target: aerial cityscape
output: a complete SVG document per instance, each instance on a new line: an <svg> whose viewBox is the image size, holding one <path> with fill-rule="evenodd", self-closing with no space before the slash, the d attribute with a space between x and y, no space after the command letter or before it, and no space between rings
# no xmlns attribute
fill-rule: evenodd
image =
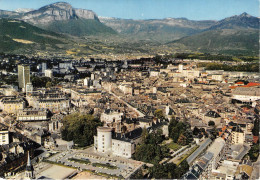
<svg viewBox="0 0 260 180"><path fill-rule="evenodd" d="M260 106L259 32L259 0L185 0L66 0L59 2L52 0L0 0L0 179L126 179L202 179L225 180L260 179L259 134Z"/></svg>

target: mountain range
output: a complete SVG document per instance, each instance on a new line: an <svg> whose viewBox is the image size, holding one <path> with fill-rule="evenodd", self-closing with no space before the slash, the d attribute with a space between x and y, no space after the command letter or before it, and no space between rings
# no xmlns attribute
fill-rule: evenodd
<svg viewBox="0 0 260 180"><path fill-rule="evenodd" d="M21 21L20 23L28 23L28 27L23 30L30 29L41 28L47 34L55 32L55 36L61 33L64 34L62 38L69 39L73 36L80 37L96 37L101 38L104 36L115 37L110 39L115 40L115 43L118 43L117 38L133 39L141 41L146 41L155 44L175 49L180 46L183 50L188 50L202 52L232 54L242 53L257 55L259 47L258 43L259 35L259 18L250 15L246 13L229 17L219 21L208 20L200 21L189 20L185 18L173 18L159 19L139 20L112 18L100 17L94 12L90 10L73 8L70 4L63 2L59 2L53 4L47 5L36 10L22 9L15 11L10 11L0 10L0 18L5 18L10 19L1 23L8 24L13 19ZM1 31L3 27L0 23L0 37L8 37L7 31ZM19 37L20 39L29 39L28 35L26 38Z"/></svg>

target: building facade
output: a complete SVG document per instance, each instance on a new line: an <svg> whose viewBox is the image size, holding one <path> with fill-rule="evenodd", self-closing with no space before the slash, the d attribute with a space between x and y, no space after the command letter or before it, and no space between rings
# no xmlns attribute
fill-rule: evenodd
<svg viewBox="0 0 260 180"><path fill-rule="evenodd" d="M49 69L46 69L44 72L46 77L53 78L53 71Z"/></svg>
<svg viewBox="0 0 260 180"><path fill-rule="evenodd" d="M17 116L17 120L22 121L44 121L48 120L47 117L47 110L45 109L28 108L27 108L26 109L22 109L18 110Z"/></svg>
<svg viewBox="0 0 260 180"><path fill-rule="evenodd" d="M25 107L25 102L22 98L10 97L4 97L6 98L2 98L2 100L0 102L0 108L4 111L11 114L11 113L15 114L17 113L19 109L24 109Z"/></svg>
<svg viewBox="0 0 260 180"><path fill-rule="evenodd" d="M108 127L98 127L97 130L97 136L94 136L94 150L101 153L112 154L116 156L127 158L131 158L132 155L135 151L135 145L140 142L141 132L142 134L142 129L140 128L134 129L134 130L127 133L117 133L113 132L113 129Z"/></svg>
<svg viewBox="0 0 260 180"><path fill-rule="evenodd" d="M0 127L0 145L10 144L9 143L9 133L8 128L6 128L2 127L1 129Z"/></svg>
<svg viewBox="0 0 260 180"><path fill-rule="evenodd" d="M26 89L26 84L29 83L30 83L30 66L28 65L18 65L18 80L19 88L23 89L24 92Z"/></svg>

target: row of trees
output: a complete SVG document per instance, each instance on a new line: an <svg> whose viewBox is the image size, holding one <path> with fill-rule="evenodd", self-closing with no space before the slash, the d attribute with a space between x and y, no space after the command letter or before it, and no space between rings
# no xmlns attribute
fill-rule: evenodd
<svg viewBox="0 0 260 180"><path fill-rule="evenodd" d="M0 85L6 84L18 86L18 76L16 75L5 75L1 74L0 77Z"/></svg>
<svg viewBox="0 0 260 180"><path fill-rule="evenodd" d="M47 84L49 86L50 84L48 83L51 83L52 79L48 77L44 77L32 76L31 79L32 85L35 87L46 87Z"/></svg>
<svg viewBox="0 0 260 180"><path fill-rule="evenodd" d="M259 124L260 126L259 122L259 118L257 116L254 122L254 126L252 130L252 134L255 136L259 136L259 126L260 128Z"/></svg>
<svg viewBox="0 0 260 180"><path fill-rule="evenodd" d="M52 78L52 79L48 77L43 77L33 76L32 75L31 80L33 86L38 88L39 87L43 87L48 88L52 86L56 85L60 82L65 80L57 78Z"/></svg>
<svg viewBox="0 0 260 180"><path fill-rule="evenodd" d="M249 151L248 154L251 160L254 162L258 159L259 154L260 150L259 139L258 140L255 145L254 143L253 145ZM255 136L259 136L259 119L257 116L254 122L254 126L252 130L252 134Z"/></svg>
<svg viewBox="0 0 260 180"><path fill-rule="evenodd" d="M254 72L258 72L259 70L259 64L257 63L250 63L242 65L234 65L236 66L230 65L219 63L209 62L211 63L202 62L200 63L198 63L198 67L205 67L206 70L216 70L233 71L239 71Z"/></svg>

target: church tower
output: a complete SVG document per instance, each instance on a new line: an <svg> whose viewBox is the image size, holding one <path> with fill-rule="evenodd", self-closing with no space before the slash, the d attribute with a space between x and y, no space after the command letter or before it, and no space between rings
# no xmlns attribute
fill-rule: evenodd
<svg viewBox="0 0 260 180"><path fill-rule="evenodd" d="M34 175L34 170L32 165L31 162L29 151L28 152L28 156L26 168L25 173L25 179L34 179L35 178Z"/></svg>

